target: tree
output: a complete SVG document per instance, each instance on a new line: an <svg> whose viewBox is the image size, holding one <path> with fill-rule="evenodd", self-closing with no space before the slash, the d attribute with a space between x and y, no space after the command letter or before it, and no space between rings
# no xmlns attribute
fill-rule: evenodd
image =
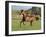
<svg viewBox="0 0 46 37"><path fill-rule="evenodd" d="M39 15L41 16L41 8L39 7L32 7L32 14Z"/></svg>

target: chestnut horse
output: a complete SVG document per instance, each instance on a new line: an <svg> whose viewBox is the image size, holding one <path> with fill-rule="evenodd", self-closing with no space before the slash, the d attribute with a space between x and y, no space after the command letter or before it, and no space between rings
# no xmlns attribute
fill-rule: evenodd
<svg viewBox="0 0 46 37"><path fill-rule="evenodd" d="M23 23L23 25L25 25L24 22L27 21L25 22L30 22L31 27L32 26L32 22L36 20L39 20L39 18L34 15L31 15L24 12L26 11L22 10L21 9L21 14L22 18L21 16L22 19L20 23L20 27L21 27L21 23Z"/></svg>

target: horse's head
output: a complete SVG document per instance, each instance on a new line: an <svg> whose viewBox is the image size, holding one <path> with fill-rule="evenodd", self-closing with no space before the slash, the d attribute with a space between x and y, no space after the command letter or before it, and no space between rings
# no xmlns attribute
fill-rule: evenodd
<svg viewBox="0 0 46 37"><path fill-rule="evenodd" d="M27 15L25 11L26 10L21 10L20 16L21 15L26 16Z"/></svg>

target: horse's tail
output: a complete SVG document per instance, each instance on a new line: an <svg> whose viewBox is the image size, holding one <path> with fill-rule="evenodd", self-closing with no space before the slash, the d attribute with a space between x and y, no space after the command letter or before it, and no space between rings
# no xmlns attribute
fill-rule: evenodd
<svg viewBox="0 0 46 37"><path fill-rule="evenodd" d="M39 17L35 17L37 22L38 19L39 21Z"/></svg>

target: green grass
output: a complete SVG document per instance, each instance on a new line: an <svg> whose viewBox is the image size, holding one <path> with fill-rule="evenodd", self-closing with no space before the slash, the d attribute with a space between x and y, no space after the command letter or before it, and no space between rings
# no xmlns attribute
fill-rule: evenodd
<svg viewBox="0 0 46 37"><path fill-rule="evenodd" d="M37 30L41 29L41 20L35 21L33 23L31 27L30 22L24 22L25 24L24 26L22 22L21 26L20 28L20 17L17 18L17 13L16 15L13 11L12 13L12 31L19 31L30 30ZM19 20L17 20L18 18Z"/></svg>
<svg viewBox="0 0 46 37"><path fill-rule="evenodd" d="M38 30L42 27L41 26L40 20L36 21L35 20L32 25L31 27L30 22L24 22L25 24L24 26L22 22L21 27L20 26L20 20L18 20L12 19L12 31L17 31L28 30Z"/></svg>

